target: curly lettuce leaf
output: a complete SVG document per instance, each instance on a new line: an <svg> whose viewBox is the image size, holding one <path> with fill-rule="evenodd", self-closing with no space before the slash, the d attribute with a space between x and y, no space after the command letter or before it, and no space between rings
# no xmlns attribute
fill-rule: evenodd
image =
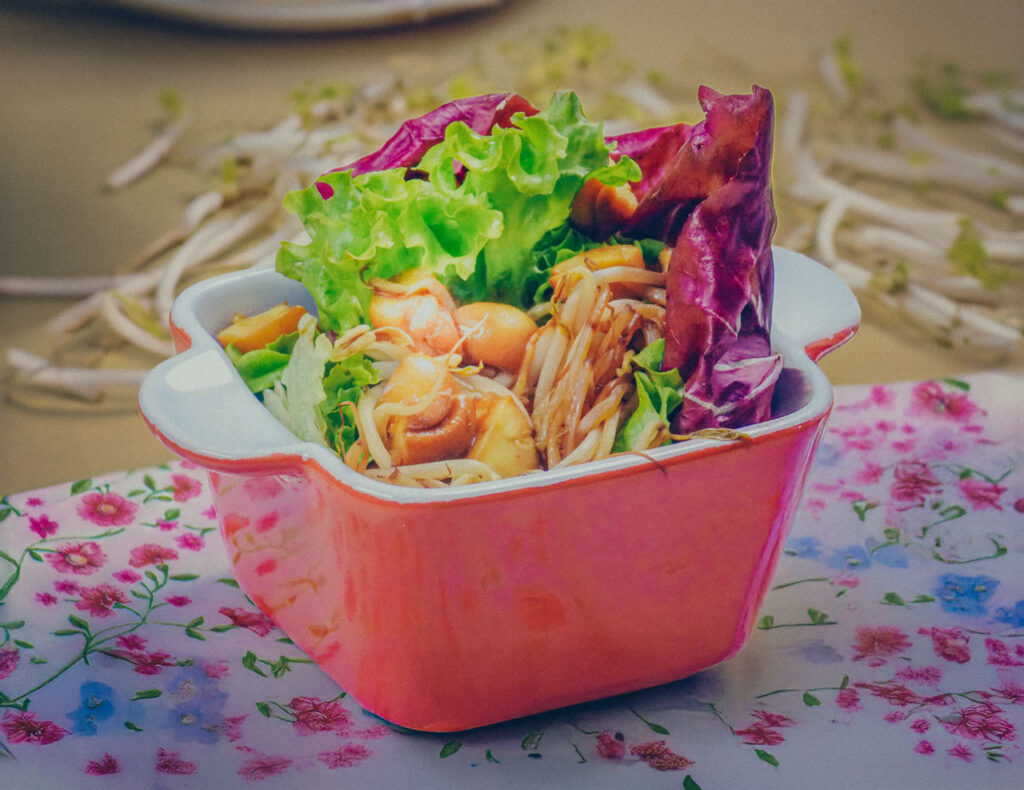
<svg viewBox="0 0 1024 790"><path fill-rule="evenodd" d="M325 398L319 407L326 421L326 436L333 449L341 455L358 439L358 430L356 426L354 410L365 388L380 382L380 374L373 366L371 360L363 354L353 354L336 362L328 363L323 383Z"/></svg>
<svg viewBox="0 0 1024 790"><path fill-rule="evenodd" d="M321 327L340 332L366 321L371 293L368 281L374 277L389 278L418 266L426 266L440 275L469 276L484 242L501 234L501 214L483 205L473 194L443 194L429 181L406 178L406 170L395 169L371 172L355 177L348 171L326 173L311 187L291 192L285 198L285 207L299 216L311 240L308 246L285 242L277 256L277 271L303 283L317 302Z"/></svg>
<svg viewBox="0 0 1024 790"><path fill-rule="evenodd" d="M533 294L527 280L534 265L532 250L546 233L567 223L573 199L586 178L594 177L608 184L618 186L640 177L639 167L628 157L609 165L610 149L598 124L591 123L584 115L578 97L570 92L556 93L546 109L534 115L516 114L507 128L497 128L487 135L479 134L462 121L449 124L443 141L426 152L416 168L448 195L474 195L481 203L497 211L502 216L502 233L487 241L472 277L449 283L458 297L468 301L502 301L526 307Z"/></svg>
<svg viewBox="0 0 1024 790"><path fill-rule="evenodd" d="M452 103L408 123L377 153L355 163L351 168L324 174L311 187L287 194L284 206L301 218L311 241L308 245L285 243L278 255L277 270L303 283L317 301L322 327L340 332L365 320L371 294L367 282L374 277L389 278L414 267L425 266L447 282L461 299L503 301L525 307L535 289L526 282L534 263L531 251L545 233L566 223L573 198L587 177L615 186L640 178L640 169L626 156L613 163L600 126L587 120L574 93L557 93L542 113L511 93Z"/></svg>

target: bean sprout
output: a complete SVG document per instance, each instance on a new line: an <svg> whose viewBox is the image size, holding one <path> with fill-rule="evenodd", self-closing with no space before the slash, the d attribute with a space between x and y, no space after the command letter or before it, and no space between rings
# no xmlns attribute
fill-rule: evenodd
<svg viewBox="0 0 1024 790"><path fill-rule="evenodd" d="M119 167L108 176L106 186L110 189L121 189L137 181L156 167L170 152L187 126L185 121L181 120L167 125L160 134L135 156Z"/></svg>

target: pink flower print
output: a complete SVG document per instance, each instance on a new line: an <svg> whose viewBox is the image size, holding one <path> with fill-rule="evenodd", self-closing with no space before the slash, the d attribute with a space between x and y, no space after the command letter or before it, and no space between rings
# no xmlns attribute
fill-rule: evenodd
<svg viewBox="0 0 1024 790"><path fill-rule="evenodd" d="M980 510L991 509L1002 510L999 500L1006 488L995 483L971 477L958 480L957 486L974 510Z"/></svg>
<svg viewBox="0 0 1024 790"><path fill-rule="evenodd" d="M40 721L33 712L21 712L7 711L0 720L0 727L6 735L9 743L29 743L41 745L46 745L59 741L69 732L51 721Z"/></svg>
<svg viewBox="0 0 1024 790"><path fill-rule="evenodd" d="M45 539L56 532L58 528L58 523L54 521L44 514L37 517L29 517L29 528L41 538Z"/></svg>
<svg viewBox="0 0 1024 790"><path fill-rule="evenodd" d="M347 711L336 701L326 701L313 697L296 697L290 702L289 707L296 718L292 725L299 736L306 736L321 732L334 732L344 736L351 732L352 724Z"/></svg>
<svg viewBox="0 0 1024 790"><path fill-rule="evenodd" d="M896 674L896 678L905 681L919 683L932 686L936 686L942 678L943 674L941 668L928 666L919 668L911 667L906 667L899 670Z"/></svg>
<svg viewBox="0 0 1024 790"><path fill-rule="evenodd" d="M895 706L905 706L921 704L924 700L922 696L903 685L892 683L871 683L861 682L854 684L858 687L868 690L872 695L885 700Z"/></svg>
<svg viewBox="0 0 1024 790"><path fill-rule="evenodd" d="M51 606L57 604L60 600L55 596L48 592L35 593L35 597L38 602L45 606Z"/></svg>
<svg viewBox="0 0 1024 790"><path fill-rule="evenodd" d="M852 711L861 710L862 708L858 692L852 688L846 688L838 690L835 699L836 704L843 709Z"/></svg>
<svg viewBox="0 0 1024 790"><path fill-rule="evenodd" d="M772 727L787 727L792 726L796 723L791 719L783 715L764 710L755 710L751 713L756 719L762 722L767 726Z"/></svg>
<svg viewBox="0 0 1024 790"><path fill-rule="evenodd" d="M229 666L226 661L222 660L215 663L203 664L203 671L205 676L209 678L216 679L229 676L230 670Z"/></svg>
<svg viewBox="0 0 1024 790"><path fill-rule="evenodd" d="M190 532L176 536L175 541L182 550L200 551L204 548L205 543L202 537Z"/></svg>
<svg viewBox="0 0 1024 790"><path fill-rule="evenodd" d="M931 725L927 719L919 718L911 723L910 728L914 731L920 734L923 734L929 730Z"/></svg>
<svg viewBox="0 0 1024 790"><path fill-rule="evenodd" d="M139 653L131 655L129 658L135 665L135 672L139 674L149 676L159 674L162 668L167 667L172 667L176 664L169 660L171 658L168 653L161 651L156 651L149 653Z"/></svg>
<svg viewBox="0 0 1024 790"><path fill-rule="evenodd" d="M995 695L1000 697L1008 703L1013 705L1024 704L1024 685L1017 683L1014 679L1008 678L1004 678L1001 685L992 689Z"/></svg>
<svg viewBox="0 0 1024 790"><path fill-rule="evenodd" d="M180 502L185 502L200 495L202 491L202 487L200 482L194 478L184 475L172 475L172 482L174 490L173 495L174 500Z"/></svg>
<svg viewBox="0 0 1024 790"><path fill-rule="evenodd" d="M927 496L933 494L941 488L941 484L934 476L928 464L918 460L909 460L898 463L894 470L894 481L890 490L890 497L897 502L906 503L910 506L923 504Z"/></svg>
<svg viewBox="0 0 1024 790"><path fill-rule="evenodd" d="M898 723L903 721L906 717L904 713L900 711L894 711L886 714L883 717L884 720L890 723Z"/></svg>
<svg viewBox="0 0 1024 790"><path fill-rule="evenodd" d="M165 599L167 603L174 607L182 607L191 604L192 600L186 596L177 595L175 596L170 596Z"/></svg>
<svg viewBox="0 0 1024 790"><path fill-rule="evenodd" d="M113 578L116 580L126 584L133 584L141 580L142 576L133 570L125 569L113 573Z"/></svg>
<svg viewBox="0 0 1024 790"><path fill-rule="evenodd" d="M47 554L47 559L53 568L61 573L69 573L79 575L87 575L96 572L106 561L106 556L97 543L90 541L76 543L70 543L57 547Z"/></svg>
<svg viewBox="0 0 1024 790"><path fill-rule="evenodd" d="M45 503L41 498L34 496L27 498L25 504L29 507L38 507Z"/></svg>
<svg viewBox="0 0 1024 790"><path fill-rule="evenodd" d="M273 756L262 754L257 754L241 766L237 772L239 776L251 781L260 781L279 774L288 769L292 762L290 758Z"/></svg>
<svg viewBox="0 0 1024 790"><path fill-rule="evenodd" d="M175 520L158 519L155 523L160 530L165 532L172 531L177 528L178 524Z"/></svg>
<svg viewBox="0 0 1024 790"><path fill-rule="evenodd" d="M961 664L966 663L970 660L969 635L959 628L944 628L934 627L929 629L925 628L919 629L918 634L931 636L935 654L948 661Z"/></svg>
<svg viewBox="0 0 1024 790"><path fill-rule="evenodd" d="M196 763L182 759L179 752L170 752L161 747L158 749L155 769L157 772L175 775L190 775L196 773L197 769Z"/></svg>
<svg viewBox="0 0 1024 790"><path fill-rule="evenodd" d="M217 513L214 505L210 505L210 506L203 510L201 514L203 517L211 521L215 521L217 518Z"/></svg>
<svg viewBox="0 0 1024 790"><path fill-rule="evenodd" d="M660 771L677 770L684 770L695 764L692 760L671 751L663 740L641 744L631 748L630 753L638 757L653 768Z"/></svg>
<svg viewBox="0 0 1024 790"><path fill-rule="evenodd" d="M106 775L120 772L121 768L117 759L108 753L104 753L102 759L89 761L84 771L88 774L93 775Z"/></svg>
<svg viewBox="0 0 1024 790"><path fill-rule="evenodd" d="M377 725L372 727L361 729L352 734L354 737L366 740L378 740L382 738L387 737L392 733L391 729L385 725Z"/></svg>
<svg viewBox="0 0 1024 790"><path fill-rule="evenodd" d="M1015 511L1019 513L1024 513L1024 497L1020 497L1015 501L1013 506Z"/></svg>
<svg viewBox="0 0 1024 790"><path fill-rule="evenodd" d="M79 587L77 582L67 579L61 579L54 581L53 586L56 591L62 593L70 595L78 593Z"/></svg>
<svg viewBox="0 0 1024 790"><path fill-rule="evenodd" d="M970 400L965 392L953 389L946 390L936 381L925 381L914 386L911 392L911 412L916 413L933 415L959 423L969 422L970 418L981 410Z"/></svg>
<svg viewBox="0 0 1024 790"><path fill-rule="evenodd" d="M776 745L783 742L786 739L780 733L761 722L756 722L745 729L735 731L735 735L742 738L744 743L754 745Z"/></svg>
<svg viewBox="0 0 1024 790"><path fill-rule="evenodd" d="M832 580L832 584L841 587L852 589L858 588L859 583L859 579L855 576L843 573L837 576Z"/></svg>
<svg viewBox="0 0 1024 790"><path fill-rule="evenodd" d="M1002 666L1024 666L1024 660L1016 658L1011 654L1009 645L1001 640L994 638L986 638L985 645L988 651L988 656L987 663L991 665ZM1024 657L1024 646L1018 645L1015 651L1018 655Z"/></svg>
<svg viewBox="0 0 1024 790"><path fill-rule="evenodd" d="M11 675L18 665L20 661L20 651L15 647L8 646L6 647L0 647L0 680L1 680Z"/></svg>
<svg viewBox="0 0 1024 790"><path fill-rule="evenodd" d="M999 707L988 702L984 702L956 711L952 719L943 721L943 726L952 734L972 739L978 739L995 742L1006 740L1011 741L1015 739L1015 726L997 714L1003 713Z"/></svg>
<svg viewBox="0 0 1024 790"><path fill-rule="evenodd" d="M138 509L138 505L115 493L106 493L92 492L83 496L76 510L81 517L99 526L123 526L131 523Z"/></svg>
<svg viewBox="0 0 1024 790"><path fill-rule="evenodd" d="M361 744L348 744L336 750L319 753L316 757L330 769L354 766L371 755L371 751Z"/></svg>
<svg viewBox="0 0 1024 790"><path fill-rule="evenodd" d="M238 741L243 737L242 726L249 714L226 718L217 727L217 731L224 735L230 742Z"/></svg>
<svg viewBox="0 0 1024 790"><path fill-rule="evenodd" d="M230 619L235 626L246 628L260 636L266 636L274 627L273 623L261 612L251 612L241 608L222 607L217 611Z"/></svg>
<svg viewBox="0 0 1024 790"><path fill-rule="evenodd" d="M117 638L116 643L123 649L109 651L109 654L123 659L133 664L135 673L149 676L159 674L162 668L174 666L170 654L162 651L145 652L146 641L136 634L127 634Z"/></svg>
<svg viewBox="0 0 1024 790"><path fill-rule="evenodd" d="M116 587L108 584L101 584L94 587L82 587L80 591L81 599L75 603L75 607L80 610L87 611L91 616L102 618L114 616L113 606L118 603L124 604L130 602L129 597Z"/></svg>
<svg viewBox="0 0 1024 790"><path fill-rule="evenodd" d="M157 544L144 544L144 545L136 547L131 550L129 564L137 568L152 564L156 565L163 564L167 561L177 559L178 553L172 549L165 548Z"/></svg>
<svg viewBox="0 0 1024 790"><path fill-rule="evenodd" d="M936 695L924 698L924 704L930 706L944 706L951 705L955 700L951 693L941 693Z"/></svg>
<svg viewBox="0 0 1024 790"><path fill-rule="evenodd" d="M914 747L913 751L919 754L926 755L931 755L934 751L934 747L928 740L922 739Z"/></svg>
<svg viewBox="0 0 1024 790"><path fill-rule="evenodd" d="M911 646L909 638L898 628L891 626L880 626L878 627L859 627L855 633L855 643L853 647L855 651L854 660L866 659L870 666L880 666L886 663L887 659L897 655Z"/></svg>
<svg viewBox="0 0 1024 790"><path fill-rule="evenodd" d="M887 406L894 402L895 395L893 388L882 385L876 385L871 388L869 399L872 404L880 406Z"/></svg>
<svg viewBox="0 0 1024 790"><path fill-rule="evenodd" d="M973 754L967 746L961 743L959 743L947 750L947 754L964 761L968 763L972 762L973 758Z"/></svg>
<svg viewBox="0 0 1024 790"><path fill-rule="evenodd" d="M867 462L862 468L855 473L853 478L856 483L863 485L869 485L878 483L881 479L885 469L880 465L874 462Z"/></svg>
<svg viewBox="0 0 1024 790"><path fill-rule="evenodd" d="M141 651L145 649L146 645L146 640L138 634L132 633L117 637L116 642L120 647L130 651Z"/></svg>
<svg viewBox="0 0 1024 790"><path fill-rule="evenodd" d="M597 749L598 753L602 758L614 760L621 759L625 754L625 744L623 735L618 732L613 732L608 729L599 733L597 737Z"/></svg>

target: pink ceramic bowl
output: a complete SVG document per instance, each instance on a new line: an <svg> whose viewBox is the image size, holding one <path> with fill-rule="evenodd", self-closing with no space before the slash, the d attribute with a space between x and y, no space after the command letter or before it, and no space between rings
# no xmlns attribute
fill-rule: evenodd
<svg viewBox="0 0 1024 790"><path fill-rule="evenodd" d="M213 336L238 312L252 313L286 300L314 307L303 286L271 271L248 271L205 281L184 291L171 312L179 355L156 367L140 389L140 409L155 434L177 453L209 470L221 530L237 579L254 602L309 656L368 710L404 727L433 731L460 730L677 680L733 656L750 633L795 511L832 403L832 387L814 361L849 338L858 327L860 312L851 292L824 267L795 253L776 248L776 288L773 342L786 358L770 421L748 428L749 442L695 441L550 472L451 489L408 489L355 474L327 449L299 440L276 421L245 388Z"/></svg>

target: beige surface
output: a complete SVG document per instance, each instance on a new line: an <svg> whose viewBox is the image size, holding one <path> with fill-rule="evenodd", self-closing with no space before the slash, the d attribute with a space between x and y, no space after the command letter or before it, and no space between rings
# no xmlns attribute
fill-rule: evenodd
<svg viewBox="0 0 1024 790"><path fill-rule="evenodd" d="M748 90L752 80L778 91L813 68L816 54L843 33L853 33L859 58L873 76L905 81L920 57L953 58L980 68L1023 70L1019 31L1024 30L1024 3L1012 2L946 2L799 2L780 0L770 3L610 2L606 0L508 0L501 8L410 29L317 37L235 35L108 12L71 10L66 5L10 4L0 9L0 266L3 274L108 273L173 223L195 187L186 172L168 169L124 193L108 194L98 188L106 174L149 138L148 124L158 118L155 96L166 87L181 92L192 112L195 139L212 140L231 131L271 123L287 112L289 93L303 84L369 79L396 55L459 63L472 50L484 58L502 42L560 25L590 24L614 33L623 52L633 52L639 66L695 70L695 78L725 91ZM153 439L128 402L90 411L32 410L7 402L0 404L0 494L168 460L172 456ZM908 331L870 316L858 336L823 365L836 384L961 374L990 366L992 361L942 351ZM60 307L54 302L0 299L0 346L47 347L40 325Z"/></svg>

